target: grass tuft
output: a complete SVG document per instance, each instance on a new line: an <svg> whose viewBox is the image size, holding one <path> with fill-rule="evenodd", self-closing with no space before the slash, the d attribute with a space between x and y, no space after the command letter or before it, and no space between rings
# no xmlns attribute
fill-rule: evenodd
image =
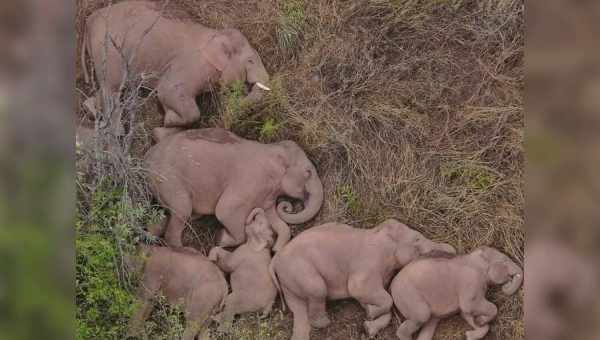
<svg viewBox="0 0 600 340"><path fill-rule="evenodd" d="M306 22L305 5L303 0L283 0L281 3L281 15L278 20L277 31L277 38L280 48L284 50L292 50L296 48L300 41L303 28Z"/></svg>

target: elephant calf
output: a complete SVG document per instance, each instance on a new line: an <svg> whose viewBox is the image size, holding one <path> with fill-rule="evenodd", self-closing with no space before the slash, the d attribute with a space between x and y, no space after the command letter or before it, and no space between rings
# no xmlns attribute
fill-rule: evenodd
<svg viewBox="0 0 600 340"><path fill-rule="evenodd" d="M367 313L366 329L369 336L373 336L381 329L388 325L391 319L392 298L385 289L396 271L405 265L423 255L440 252L456 252L452 246L431 241L418 232L391 218L372 229L359 229L338 223L330 223L309 229L290 241L282 250L275 255L270 268L275 282L278 280L286 302L294 316L294 323L292 340L309 340L310 327L323 328L331 324L325 309L327 299L342 299L352 297L359 301Z"/></svg>
<svg viewBox="0 0 600 340"><path fill-rule="evenodd" d="M395 305L406 319L400 326L397 332L398 339L410 340L415 332L422 328L418 337L419 340L431 340L440 319L459 312L474 330L466 332L467 340L477 340L483 338L489 331L488 323L496 317L497 307L485 298L486 291L489 284L504 284L503 292L508 295L514 294L523 282L523 270L505 255L493 248L482 247L467 255L445 258L433 258L421 259L407 265L397 274L390 286Z"/></svg>
<svg viewBox="0 0 600 340"><path fill-rule="evenodd" d="M263 310L263 317L269 314L277 294L277 290L270 276L269 267L271 260L271 252L270 248L274 242L273 235L269 222L262 209L256 208L248 217L246 229L247 242L238 247L232 254L220 247L213 248L209 254L209 259L216 262L222 270L231 274L230 281L232 292L225 300L225 309L217 318L223 328L228 328L233 318L238 314Z"/></svg>
<svg viewBox="0 0 600 340"><path fill-rule="evenodd" d="M129 329L129 335L134 336L143 333L143 323L152 311L153 299L160 294L164 295L170 304L183 304L186 321L186 326L183 337L184 340L193 340L197 337L203 340L208 339L208 328L206 324L210 317L221 305L228 292L228 287L223 272L213 263L192 248L181 248L177 251L164 247L147 247L144 251L148 257L145 266L144 274L139 293L142 303L131 319Z"/></svg>

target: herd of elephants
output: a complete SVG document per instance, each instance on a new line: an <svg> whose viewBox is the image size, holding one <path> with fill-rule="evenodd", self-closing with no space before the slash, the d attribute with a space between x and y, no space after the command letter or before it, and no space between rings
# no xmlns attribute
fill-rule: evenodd
<svg viewBox="0 0 600 340"><path fill-rule="evenodd" d="M208 339L208 323L214 319L226 331L237 314L260 311L269 314L278 294L293 314L293 340L309 340L311 327L324 328L330 324L326 309L326 300L355 298L366 311L365 331L371 338L390 323L394 307L404 318L397 331L398 339L409 340L419 331L418 340L432 340L437 324L443 318L459 312L473 329L465 333L468 340L482 339L488 332L490 322L496 317L497 307L485 298L488 285L502 285L503 293L514 294L523 283L523 270L507 256L491 247L480 247L468 254L457 255L453 246L429 240L417 231L394 219L389 219L367 230L333 222L309 228L292 239L289 224L307 223L318 213L324 200L323 187L316 168L301 148L293 141L265 144L243 138L221 128L185 129L201 117L194 98L199 94L238 81L246 82L248 94L245 100L258 101L269 88L269 76L258 53L237 29L212 29L195 22L169 18L155 2L125 1L96 11L87 18L83 56L90 55L98 84L103 91L117 93L125 73L124 58L131 55L126 71L139 75L158 75L152 83L164 112L164 125L152 131L156 143L146 155L149 182L155 196L169 214L164 221L148 228L152 234L164 238L166 246L142 246L147 257L140 292L142 303L130 321L129 336L141 335L157 294L162 294L172 303L183 303L186 321L184 339ZM189 221L201 215L214 215L224 227L218 237L218 244L206 257L194 249L182 246L182 233ZM103 104L100 96L86 100L85 105L92 115ZM111 127L117 133L122 130L120 117L112 117ZM224 273L230 273L231 293Z"/></svg>

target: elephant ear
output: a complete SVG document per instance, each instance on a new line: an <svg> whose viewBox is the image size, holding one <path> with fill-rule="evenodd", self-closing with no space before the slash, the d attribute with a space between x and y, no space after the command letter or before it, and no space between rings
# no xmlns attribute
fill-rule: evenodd
<svg viewBox="0 0 600 340"><path fill-rule="evenodd" d="M236 79L240 78L240 73L243 72L242 67L238 66L236 67L237 58L234 58L240 53L239 50L231 40L230 38L222 34L217 34L208 42L206 47L203 52L203 55L206 59L208 63L221 73L221 80L222 84L225 84Z"/></svg>
<svg viewBox="0 0 600 340"><path fill-rule="evenodd" d="M376 232L381 233L395 242L399 242L402 238L403 231L401 223L394 219L388 219L377 226L375 229Z"/></svg>
<svg viewBox="0 0 600 340"><path fill-rule="evenodd" d="M488 276L490 281L495 284L503 284L510 279L508 267L503 263L497 262L491 264L488 270Z"/></svg>

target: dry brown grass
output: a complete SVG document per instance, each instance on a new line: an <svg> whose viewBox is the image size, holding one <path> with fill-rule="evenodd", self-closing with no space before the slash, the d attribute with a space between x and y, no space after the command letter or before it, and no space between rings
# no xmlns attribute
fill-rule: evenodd
<svg viewBox="0 0 600 340"><path fill-rule="evenodd" d="M523 204L523 39L523 0L435 0L303 1L299 0L261 1L172 0L168 8L185 10L191 18L215 27L237 27L246 35L262 56L265 65L278 82L278 90L257 107L241 109L231 129L244 136L266 140L293 139L303 146L316 164L324 183L326 199L322 211L310 225L331 221L346 222L358 227L369 227L388 217L395 217L418 229L431 238L452 243L462 253L481 245L491 245L506 252L522 265L524 257ZM493 290L490 298L499 305L500 313L487 339L523 339L522 294L507 298ZM313 333L317 339L362 339L362 310L352 302L331 303L332 327ZM291 321L289 313L282 318L277 310L274 317L263 322L247 316L238 323L239 339L264 339L264 328L269 329L268 338L283 339L289 338ZM435 339L458 339L466 328L463 322L456 318L442 324ZM217 100L217 104L201 105L207 113L200 126L223 125L222 113L228 108ZM77 26L80 33L83 16L109 2L101 0L79 0ZM145 116L155 118L146 122L148 128L157 125L155 105L148 105ZM202 244L206 246L213 237L203 229L196 229ZM389 327L378 339L391 339L396 327ZM86 95L89 91L78 77L78 85ZM147 144L136 151L142 153Z"/></svg>

